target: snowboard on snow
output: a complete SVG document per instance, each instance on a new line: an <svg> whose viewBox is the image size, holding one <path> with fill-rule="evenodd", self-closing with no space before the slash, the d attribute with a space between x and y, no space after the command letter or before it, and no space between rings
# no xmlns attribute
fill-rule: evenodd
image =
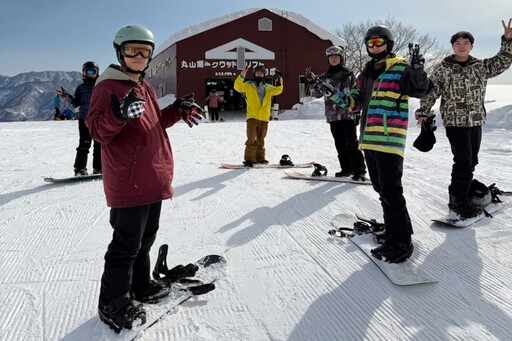
<svg viewBox="0 0 512 341"><path fill-rule="evenodd" d="M129 341L138 339L144 332L164 319L178 308L180 305L196 296L184 285L177 283L172 283L170 294L155 304L143 304L146 314L146 321L143 325L138 325L136 320L131 330L124 329L117 335L108 325L101 321L98 315L93 317L76 329L64 337L61 341L84 341L95 340L99 341L116 340ZM225 258L219 255L207 255L194 263L199 268L193 279L200 280L202 283L214 285L214 282L225 277L227 262Z"/></svg>
<svg viewBox="0 0 512 341"><path fill-rule="evenodd" d="M374 240L383 232L384 225L372 219L367 219L356 215L356 219L355 223L352 215L348 214L340 214L333 217L331 223L335 230L330 230L328 234L339 237L346 237L372 261L392 283L398 286L409 286L421 284L434 283L439 282L422 270L413 254L409 259L402 263L388 263L383 260L379 260L371 254L371 250L381 245ZM355 225L359 222L364 222L370 226L366 229L361 229ZM354 226L350 227L351 221Z"/></svg>
<svg viewBox="0 0 512 341"><path fill-rule="evenodd" d="M507 197L512 196L512 192L500 190L494 183L489 186L487 186L474 179L471 187L470 192L474 190L473 185L476 188L474 196L478 199L478 198L490 196L490 203L480 215L470 218L462 218L456 213L451 210L449 212L446 216L438 218L432 219L435 222L449 226L459 228L467 227L477 222L486 218L492 218L492 214L510 206L511 202L503 202L501 198L503 196ZM478 197L476 190L480 190L481 192ZM481 186L478 188L475 186Z"/></svg>
<svg viewBox="0 0 512 341"><path fill-rule="evenodd" d="M45 182L54 183L69 183L85 181L93 180L98 179L102 179L102 174L89 174L91 175L81 176L76 176L61 178L46 177L44 180Z"/></svg>
<svg viewBox="0 0 512 341"><path fill-rule="evenodd" d="M310 163L296 164L292 165L270 164L254 164L254 166L253 167L249 167L242 164L231 164L221 163L221 167L223 168L230 169L245 169L272 168L306 168L313 167L314 162L308 162Z"/></svg>
<svg viewBox="0 0 512 341"><path fill-rule="evenodd" d="M464 228L469 226L477 222L486 218L492 218L492 216L489 217L484 211L479 215L475 217L469 218L461 218L460 215L450 210L450 211L446 216L438 218L432 219L432 221L446 225L452 227L460 228ZM505 203L495 203L488 205L485 209L488 214L491 215L506 207Z"/></svg>
<svg viewBox="0 0 512 341"><path fill-rule="evenodd" d="M354 184L363 185L371 185L371 181L368 179L365 181L354 180L349 177L344 177L322 176L314 176L297 172L292 170L285 170L284 172L287 176L291 178L304 180L315 181L319 181L334 182Z"/></svg>

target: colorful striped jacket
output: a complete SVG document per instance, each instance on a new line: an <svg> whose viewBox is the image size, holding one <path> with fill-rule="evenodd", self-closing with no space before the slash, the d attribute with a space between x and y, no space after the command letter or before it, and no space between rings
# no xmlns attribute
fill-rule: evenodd
<svg viewBox="0 0 512 341"><path fill-rule="evenodd" d="M396 154L404 157L408 123L408 97L422 98L432 90L432 85L423 69L412 69L402 57L393 55L385 61L385 71L375 78L373 75L374 61L368 62L361 74L357 77L356 82L349 95L338 92L330 97L335 103L352 111L362 110L361 120L360 150L373 150L386 153Z"/></svg>

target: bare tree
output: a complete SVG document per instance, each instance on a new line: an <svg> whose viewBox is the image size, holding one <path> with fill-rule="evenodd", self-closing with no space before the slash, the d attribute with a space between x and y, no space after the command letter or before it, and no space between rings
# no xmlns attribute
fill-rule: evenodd
<svg viewBox="0 0 512 341"><path fill-rule="evenodd" d="M362 71L365 64L369 59L364 41L364 36L369 28L376 25L385 25L393 32L394 40L393 52L407 59L409 52L408 47L409 43L419 44L420 48L420 53L426 58L425 69L428 74L436 64L437 65L451 51L441 48L436 39L426 34L421 35L414 27L405 25L398 21L392 17L388 17L385 21L380 21L368 20L355 23L348 23L343 25L342 29L336 29L334 33L347 41L347 45L345 52L346 67L351 70L356 74Z"/></svg>

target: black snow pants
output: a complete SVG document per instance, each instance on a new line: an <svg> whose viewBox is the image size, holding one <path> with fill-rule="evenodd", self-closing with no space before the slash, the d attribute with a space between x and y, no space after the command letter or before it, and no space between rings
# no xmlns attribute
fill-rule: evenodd
<svg viewBox="0 0 512 341"><path fill-rule="evenodd" d="M89 131L86 125L84 120L79 119L79 146L75 149L77 150L74 166L75 170L87 169L87 164L88 155L91 145L92 139ZM102 170L101 159L101 145L98 141L94 141L93 150L93 169L100 171Z"/></svg>
<svg viewBox="0 0 512 341"><path fill-rule="evenodd" d="M374 190L379 194L380 199L383 210L383 216L387 235L394 241L407 244L411 242L411 236L413 232L412 224L410 219L406 205L406 201L403 195L403 189L401 181L403 172L403 158L399 155L369 150L364 150L366 162Z"/></svg>
<svg viewBox="0 0 512 341"><path fill-rule="evenodd" d="M461 200L465 200L468 194L473 177L473 173L478 162L478 155L480 147L482 135L482 126L474 127L446 127L446 134L451 146L453 157L453 163L451 175L451 182L449 186L449 194Z"/></svg>
<svg viewBox="0 0 512 341"><path fill-rule="evenodd" d="M340 165L342 171L348 173L352 172L361 174L365 172L366 170L363 154L358 148L358 142L356 132L356 126L354 120L343 120L339 121L329 122L332 135L334 139Z"/></svg>
<svg viewBox="0 0 512 341"><path fill-rule="evenodd" d="M156 238L158 230L162 201L153 204L126 208L112 208L110 214L110 223L114 231L112 240L104 257L105 261L104 270L101 280L100 299L100 304L106 304L111 300L130 293L145 290L150 280L150 250Z"/></svg>

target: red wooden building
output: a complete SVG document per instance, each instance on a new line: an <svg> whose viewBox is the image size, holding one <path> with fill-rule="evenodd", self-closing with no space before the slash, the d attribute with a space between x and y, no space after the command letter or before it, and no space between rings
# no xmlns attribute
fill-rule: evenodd
<svg viewBox="0 0 512 341"><path fill-rule="evenodd" d="M240 94L233 90L233 83L244 65L256 66L264 64L270 78L276 69L284 75L284 92L275 99L281 108L289 108L299 102L305 91L304 69L310 65L318 75L327 69L326 48L333 45L345 46L346 42L339 37L314 24L304 17L296 13L277 9L263 9L259 8L237 12L196 25L175 33L156 49L147 74L147 80L156 90L159 98L168 94L174 94L179 97L194 91L197 104L204 104L210 90L214 88L228 103L224 109L240 109L246 105ZM247 75L252 77L252 69Z"/></svg>

